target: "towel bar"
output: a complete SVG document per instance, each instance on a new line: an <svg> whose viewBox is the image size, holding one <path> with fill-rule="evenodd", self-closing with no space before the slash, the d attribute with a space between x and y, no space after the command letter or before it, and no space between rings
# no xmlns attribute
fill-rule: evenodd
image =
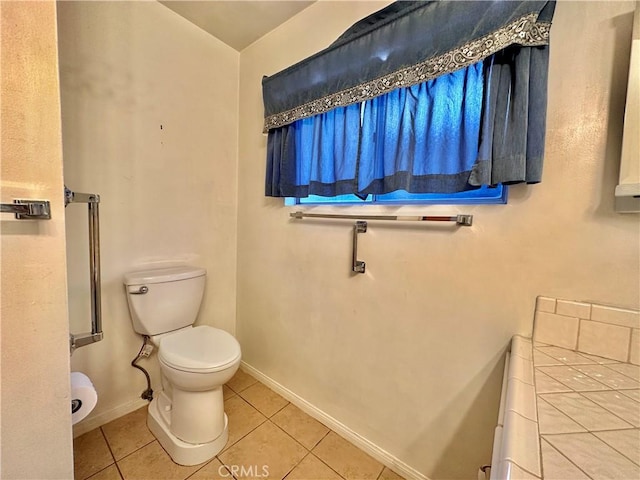
<svg viewBox="0 0 640 480"><path fill-rule="evenodd" d="M365 273L366 267L366 262L357 259L358 233L366 233L367 229L367 222L363 220L418 221L428 221L455 222L459 226L471 226L473 222L473 215L463 214L452 216L406 216L384 215L360 215L305 213L300 211L290 213L290 217L298 219L302 219L307 217L312 218L347 219L356 219L353 229L352 238L352 272L361 274Z"/></svg>
<svg viewBox="0 0 640 480"><path fill-rule="evenodd" d="M40 200L33 200L17 199L11 204L0 203L0 213L14 213L16 219L22 220L29 219L36 219L38 220L51 219L50 201Z"/></svg>
<svg viewBox="0 0 640 480"><path fill-rule="evenodd" d="M74 192L65 187L65 207L71 203L88 203L89 225L89 261L91 296L91 332L79 334L70 334L70 350L71 354L78 348L103 340L101 305L101 284L100 261L99 222L99 208L100 196L96 194L91 194Z"/></svg>
<svg viewBox="0 0 640 480"><path fill-rule="evenodd" d="M290 217L298 219L309 218L322 218L345 219L368 220L399 221L430 221L453 222L460 226L471 226L473 221L473 215L461 214L454 216L418 216L374 215L358 215L336 214L325 214L307 213L300 211L290 213Z"/></svg>

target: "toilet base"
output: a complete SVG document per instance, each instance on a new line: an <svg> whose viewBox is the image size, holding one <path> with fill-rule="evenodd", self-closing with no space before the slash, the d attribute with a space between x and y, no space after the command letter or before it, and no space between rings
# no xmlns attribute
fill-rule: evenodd
<svg viewBox="0 0 640 480"><path fill-rule="evenodd" d="M228 440L228 419L226 413L224 415L224 428L221 434L213 441L201 444L191 444L181 440L171 433L168 426L162 418L158 408L158 399L156 398L149 404L147 423L150 430L162 446L169 454L174 462L181 465L190 466L199 464L211 459L217 455L224 447Z"/></svg>

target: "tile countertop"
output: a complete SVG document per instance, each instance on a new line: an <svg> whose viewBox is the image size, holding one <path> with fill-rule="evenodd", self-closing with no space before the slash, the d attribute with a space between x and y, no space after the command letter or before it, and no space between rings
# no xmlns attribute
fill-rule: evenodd
<svg viewBox="0 0 640 480"><path fill-rule="evenodd" d="M491 478L508 479L594 479L640 479L640 366L633 365L532 341L515 335L505 377L506 391L496 435L499 453L495 453Z"/></svg>

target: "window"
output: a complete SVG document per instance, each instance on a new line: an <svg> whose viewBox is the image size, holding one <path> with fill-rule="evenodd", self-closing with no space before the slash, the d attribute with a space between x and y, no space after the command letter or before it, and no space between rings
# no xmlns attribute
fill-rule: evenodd
<svg viewBox="0 0 640 480"><path fill-rule="evenodd" d="M500 184L494 187L484 186L476 190L447 194L412 194L402 190L380 195L368 195L365 199L361 199L355 195L350 194L331 197L327 197L312 195L303 198L285 197L285 206L329 204L356 205L368 204L387 205L418 205L441 204L506 204L508 196L507 186Z"/></svg>

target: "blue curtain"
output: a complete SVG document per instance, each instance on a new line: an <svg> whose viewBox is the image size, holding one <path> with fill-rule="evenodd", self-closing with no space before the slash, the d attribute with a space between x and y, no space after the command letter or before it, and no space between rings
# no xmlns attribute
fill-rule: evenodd
<svg viewBox="0 0 640 480"><path fill-rule="evenodd" d="M383 194L398 190L414 193L453 193L499 183L539 183L542 173L546 112L549 29L555 6L554 1L442 1L432 2L397 2L356 24L327 49L264 80L265 129L268 133L266 196L292 197Z"/></svg>
<svg viewBox="0 0 640 480"><path fill-rule="evenodd" d="M305 197L310 194L322 196L382 194L402 189L414 193L448 193L469 189L468 180L478 155L483 99L484 71L482 62L409 88L398 89L360 104L337 108L326 113L303 119L271 131L268 140L268 164L266 196Z"/></svg>
<svg viewBox="0 0 640 480"><path fill-rule="evenodd" d="M314 117L302 119L274 130L268 139L266 195L280 197L305 197L310 194L330 197L353 192L357 169L358 151L360 135L361 107L357 103L346 107L338 108Z"/></svg>
<svg viewBox="0 0 640 480"><path fill-rule="evenodd" d="M403 189L411 193L449 193L468 189L468 179L477 157L483 94L483 65L479 63L458 71L412 87L395 90L387 94L365 102L362 129L363 140L359 159L358 194L381 194Z"/></svg>

